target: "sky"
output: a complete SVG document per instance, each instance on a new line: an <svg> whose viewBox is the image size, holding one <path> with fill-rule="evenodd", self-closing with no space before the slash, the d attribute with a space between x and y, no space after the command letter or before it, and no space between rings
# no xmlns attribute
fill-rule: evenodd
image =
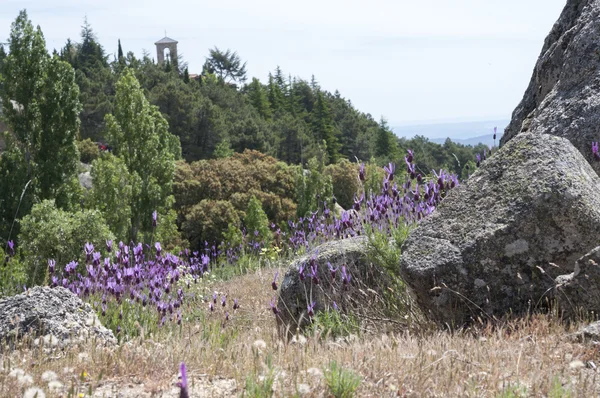
<svg viewBox="0 0 600 398"><path fill-rule="evenodd" d="M188 63L190 73L200 72L209 48L232 49L247 63L248 76L265 82L269 73L279 66L285 74L309 80L313 74L322 88L332 92L337 90L360 110L376 118L385 117L391 126L438 122L456 122L508 119L524 93L546 36L559 16L567 0L313 0L291 1L261 0L0 0L0 43L8 40L11 24L24 7L34 25L40 25L50 50L62 48L68 37L78 42L85 16L108 54L116 53L119 38L125 52L132 51L139 57L145 49L156 59L155 42L165 35L179 41L178 51Z"/></svg>

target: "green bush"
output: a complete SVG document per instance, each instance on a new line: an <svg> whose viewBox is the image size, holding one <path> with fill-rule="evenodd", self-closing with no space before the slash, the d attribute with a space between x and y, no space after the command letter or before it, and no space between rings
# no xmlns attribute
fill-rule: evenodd
<svg viewBox="0 0 600 398"><path fill-rule="evenodd" d="M261 202L253 195L249 200L244 222L247 232L252 239L268 243L272 240L272 234L269 228L269 222L267 216L262 208ZM254 233L258 231L258 237L254 239Z"/></svg>
<svg viewBox="0 0 600 398"><path fill-rule="evenodd" d="M333 187L333 193L339 205L346 209L350 209L354 202L354 194L360 191L361 186L358 174L359 174L359 166L344 159L335 164L328 165L325 169L325 174L329 176L331 179Z"/></svg>
<svg viewBox="0 0 600 398"><path fill-rule="evenodd" d="M20 246L29 286L39 285L47 282L47 259L54 259L58 269L72 261L79 261L78 272L84 272L83 262L85 258L83 248L86 242L92 243L99 250L105 247L106 240L115 239L98 210L87 210L71 213L58 209L53 200L45 200L33 206L31 213L21 220L21 231L19 237Z"/></svg>
<svg viewBox="0 0 600 398"><path fill-rule="evenodd" d="M15 256L11 257L4 252L2 247L0 247L0 299L7 296L11 296L16 294L22 292L23 288L27 281L27 277L24 265L19 256L18 251Z"/></svg>
<svg viewBox="0 0 600 398"><path fill-rule="evenodd" d="M80 155L80 161L89 165L91 162L99 157L100 153L97 143L92 142L90 138L86 139L81 141L77 141L77 144Z"/></svg>
<svg viewBox="0 0 600 398"><path fill-rule="evenodd" d="M305 217L311 212L321 209L323 202L332 203L333 193L332 178L324 173L325 167L323 161L318 161L316 157L308 160L308 170L303 170L298 177L296 188L296 195L298 204L297 213L297 217Z"/></svg>
<svg viewBox="0 0 600 398"><path fill-rule="evenodd" d="M204 242L215 243L221 242L223 231L227 231L229 224L239 225L240 221L237 211L230 202L221 200L209 200L205 199L190 209L182 226L182 230L189 241L192 249L197 250L204 247Z"/></svg>

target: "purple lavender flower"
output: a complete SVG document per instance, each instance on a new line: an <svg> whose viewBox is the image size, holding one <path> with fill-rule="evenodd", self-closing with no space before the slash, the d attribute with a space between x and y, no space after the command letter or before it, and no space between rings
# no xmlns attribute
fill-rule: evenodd
<svg viewBox="0 0 600 398"><path fill-rule="evenodd" d="M209 310L212 312L214 312L214 307L213 302L210 302L209 305Z"/></svg>
<svg viewBox="0 0 600 398"><path fill-rule="evenodd" d="M342 264L342 271L341 269L342 275L342 281L344 285L345 286L346 286L350 283L351 279L351 275L347 272L345 263L343 266Z"/></svg>
<svg viewBox="0 0 600 398"><path fill-rule="evenodd" d="M177 384L180 389L180 393L179 397L182 398L189 398L188 385L187 374L186 367L184 362L182 362L180 366L181 377L181 381Z"/></svg>
<svg viewBox="0 0 600 398"><path fill-rule="evenodd" d="M359 170L359 177L360 181L365 181L365 164L364 162L360 165Z"/></svg>
<svg viewBox="0 0 600 398"><path fill-rule="evenodd" d="M157 212L155 209L152 214L152 227L155 228L156 228L157 224Z"/></svg>
<svg viewBox="0 0 600 398"><path fill-rule="evenodd" d="M476 154L476 166L479 167L480 167L481 160L481 156L480 154Z"/></svg>
<svg viewBox="0 0 600 398"><path fill-rule="evenodd" d="M300 280L303 281L305 280L305 275L304 273L305 269L305 265L303 262L299 267L299 271L298 269Z"/></svg>
<svg viewBox="0 0 600 398"><path fill-rule="evenodd" d="M388 181L393 181L395 170L395 164L391 162L387 165L389 166L384 166L384 171L386 172Z"/></svg>
<svg viewBox="0 0 600 398"><path fill-rule="evenodd" d="M56 264L55 260L51 259L47 261L49 262L48 263L49 269L50 274L54 274L55 270L55 266Z"/></svg>
<svg viewBox="0 0 600 398"><path fill-rule="evenodd" d="M240 306L238 302L238 301L237 297L235 300L234 298L233 309L234 310L236 310L240 308Z"/></svg>
<svg viewBox="0 0 600 398"><path fill-rule="evenodd" d="M213 303L216 304L217 302L217 292L214 292L213 295Z"/></svg>
<svg viewBox="0 0 600 398"><path fill-rule="evenodd" d="M592 151L594 158L596 161L600 161L599 144L598 142L592 142Z"/></svg>
<svg viewBox="0 0 600 398"><path fill-rule="evenodd" d="M9 239L8 244L9 255L12 256L14 255L14 241L10 240Z"/></svg>
<svg viewBox="0 0 600 398"><path fill-rule="evenodd" d="M328 268L330 272L332 279L332 281L334 281L336 276L337 268L333 268L333 267L329 261L328 264Z"/></svg>
<svg viewBox="0 0 600 398"><path fill-rule="evenodd" d="M276 315L280 314L279 313L279 311L276 305L276 300L274 296L270 303L270 305L272 312Z"/></svg>
<svg viewBox="0 0 600 398"><path fill-rule="evenodd" d="M311 319L314 315L314 308L316 304L316 302L314 301L309 305L307 307L307 314Z"/></svg>
<svg viewBox="0 0 600 398"><path fill-rule="evenodd" d="M275 290L275 292L278 288L277 281L278 274L279 272L278 270L275 274L273 281L271 285L273 290Z"/></svg>
<svg viewBox="0 0 600 398"><path fill-rule="evenodd" d="M110 252L112 251L113 241L111 240L106 240L106 244L107 252L111 253Z"/></svg>
<svg viewBox="0 0 600 398"><path fill-rule="evenodd" d="M223 295L221 299L221 303L222 307L225 307L226 305L226 295Z"/></svg>
<svg viewBox="0 0 600 398"><path fill-rule="evenodd" d="M494 145L495 147L495 143L497 131L497 127L494 127L494 133L493 135Z"/></svg>

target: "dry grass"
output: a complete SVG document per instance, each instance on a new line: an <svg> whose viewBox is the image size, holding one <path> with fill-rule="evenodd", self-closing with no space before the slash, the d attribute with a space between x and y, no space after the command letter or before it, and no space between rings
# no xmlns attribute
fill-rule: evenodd
<svg viewBox="0 0 600 398"><path fill-rule="evenodd" d="M260 384L271 374L274 378L275 396L294 396L299 390L307 396L329 396L321 371L333 361L359 375L362 381L357 391L357 396L456 396L464 397L565 396L597 396L600 392L595 370L586 365L591 361L600 364L600 353L595 346L576 343L568 337L571 331L544 315L494 328L457 333L431 332L419 334L401 332L378 335L366 334L334 340L314 335L298 342L282 341L277 334L274 316L267 306L272 294L270 287L272 272L258 272L225 282L216 282L204 288L227 293L229 300L239 296L241 307L223 327L223 312L218 311L196 321L189 319L181 329L163 329L160 335L137 339L112 349L96 348L91 344L70 350L48 353L23 348L3 357L0 363L0 396L21 397L29 383L21 378L9 376L10 369L21 368L34 379L32 384L46 389L46 396L68 396L69 389L88 395L90 388L94 396L112 396L117 390L127 396L177 396L175 384L180 361L186 362L193 387L191 396L243 396L248 378ZM64 386L60 392L49 393L41 374L49 370L54 371ZM197 312L207 314L206 303Z"/></svg>

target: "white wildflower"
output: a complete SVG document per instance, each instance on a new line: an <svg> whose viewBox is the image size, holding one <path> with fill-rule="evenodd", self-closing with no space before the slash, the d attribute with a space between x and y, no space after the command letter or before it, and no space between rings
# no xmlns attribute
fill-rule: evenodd
<svg viewBox="0 0 600 398"><path fill-rule="evenodd" d="M45 398L45 394L43 390L39 388L35 387L31 387L33 388L28 388L25 392L23 396L23 398Z"/></svg>

